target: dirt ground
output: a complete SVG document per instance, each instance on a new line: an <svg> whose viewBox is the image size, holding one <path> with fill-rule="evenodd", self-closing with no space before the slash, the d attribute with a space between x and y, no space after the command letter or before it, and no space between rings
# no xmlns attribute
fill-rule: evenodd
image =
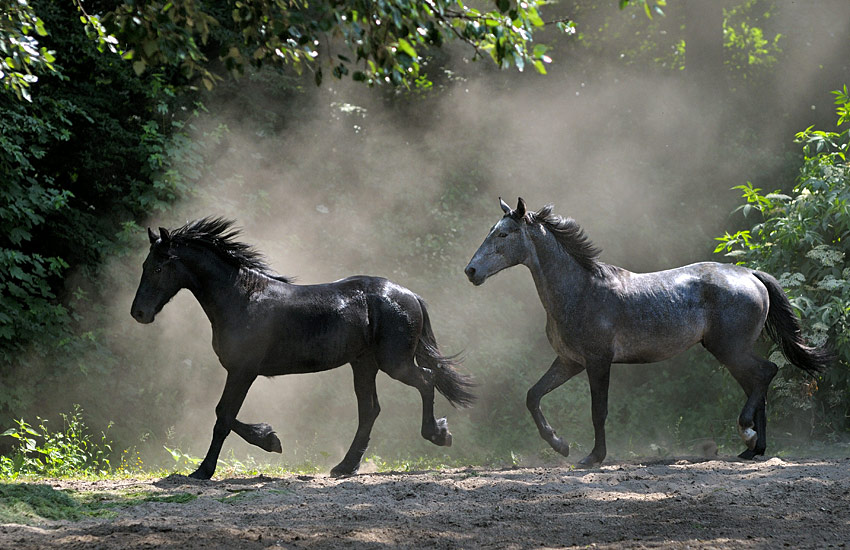
<svg viewBox="0 0 850 550"><path fill-rule="evenodd" d="M595 470L572 470L568 468L460 469L406 473L377 473L336 480L325 475L215 479L204 483L179 476L143 481L57 481L53 487L101 493L140 491L164 496L190 493L198 497L184 503L146 502L118 511L117 517L70 522L58 521L36 526L0 524L0 548L21 550L98 548L107 550L153 548L195 549L396 548L807 548L850 547L850 459L796 460L773 458L753 463L719 459L676 459L659 461L611 463Z"/></svg>

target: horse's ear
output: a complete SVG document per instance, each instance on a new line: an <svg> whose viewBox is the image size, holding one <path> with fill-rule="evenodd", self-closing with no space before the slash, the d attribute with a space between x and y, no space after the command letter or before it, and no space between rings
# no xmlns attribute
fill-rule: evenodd
<svg viewBox="0 0 850 550"><path fill-rule="evenodd" d="M514 217L517 219L522 219L526 214L526 204L524 200L519 196L517 206L512 215Z"/></svg>
<svg viewBox="0 0 850 550"><path fill-rule="evenodd" d="M163 243L167 242L168 241L170 237L169 233L165 228L161 227L159 228L160 236L160 237Z"/></svg>
<svg viewBox="0 0 850 550"><path fill-rule="evenodd" d="M150 227L148 227L147 230L149 238L151 244L155 244L157 240L159 237L152 231Z"/></svg>
<svg viewBox="0 0 850 550"><path fill-rule="evenodd" d="M501 197L499 197L500 206L506 215L511 215L512 211L508 204L503 201Z"/></svg>

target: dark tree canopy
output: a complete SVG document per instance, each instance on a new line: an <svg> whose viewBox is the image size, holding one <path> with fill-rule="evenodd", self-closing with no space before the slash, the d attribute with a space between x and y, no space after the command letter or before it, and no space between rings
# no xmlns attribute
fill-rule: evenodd
<svg viewBox="0 0 850 550"><path fill-rule="evenodd" d="M410 84L419 76L426 49L456 38L468 44L476 57L489 57L501 67L533 65L539 72L545 72L546 46L533 44L533 33L545 25L540 13L544 0L513 1L505 0L483 3L489 8L476 9L459 0L363 0L300 2L279 0L157 0L145 2L97 2L77 0L91 27L97 29L103 39L113 35L139 75L149 66L179 65L187 75L199 75L208 89L218 77L209 64L219 62L231 73L240 74L247 65L258 66L270 63L289 65L299 72L309 66L319 84L326 69L338 78L349 75L355 80L369 83Z"/></svg>

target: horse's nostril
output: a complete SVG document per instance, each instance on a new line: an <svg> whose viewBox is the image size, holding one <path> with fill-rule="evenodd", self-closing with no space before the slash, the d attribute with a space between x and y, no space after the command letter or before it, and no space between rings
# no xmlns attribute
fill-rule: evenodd
<svg viewBox="0 0 850 550"><path fill-rule="evenodd" d="M470 277L474 276L476 271L474 267L470 266L466 266L468 267L464 270L467 276Z"/></svg>

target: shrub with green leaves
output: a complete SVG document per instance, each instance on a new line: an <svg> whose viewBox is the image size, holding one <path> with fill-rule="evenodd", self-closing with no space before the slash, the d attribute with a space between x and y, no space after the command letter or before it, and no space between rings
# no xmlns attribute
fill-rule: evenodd
<svg viewBox="0 0 850 550"><path fill-rule="evenodd" d="M16 421L17 426L2 433L0 437L9 437L17 440L17 447L11 457L0 457L0 478L15 478L21 475L33 475L55 477L62 477L88 475L103 475L111 471L109 456L112 452L111 442L103 431L99 439L90 433L82 417L82 409L76 405L71 413L61 415L63 422L62 428L56 431L50 430L47 419L38 418L38 426L32 426L22 419Z"/></svg>
<svg viewBox="0 0 850 550"><path fill-rule="evenodd" d="M792 408L810 411L807 416L812 432L835 434L850 429L850 337L850 203L850 166L846 157L850 140L847 128L840 132L840 126L849 121L847 111L850 103L846 85L841 91L835 91L839 131L819 131L810 127L796 135L796 141L803 144L804 162L796 185L790 195L778 192L766 193L750 184L739 186L747 202L740 208L745 215L757 211L763 219L751 228L722 236L715 252L723 252L742 264L774 274L785 289L802 322L805 337L813 344L828 342L835 348L840 361L815 380L808 379L797 369L782 369L774 384L774 415L783 416ZM782 367L786 362L774 346L770 359Z"/></svg>

